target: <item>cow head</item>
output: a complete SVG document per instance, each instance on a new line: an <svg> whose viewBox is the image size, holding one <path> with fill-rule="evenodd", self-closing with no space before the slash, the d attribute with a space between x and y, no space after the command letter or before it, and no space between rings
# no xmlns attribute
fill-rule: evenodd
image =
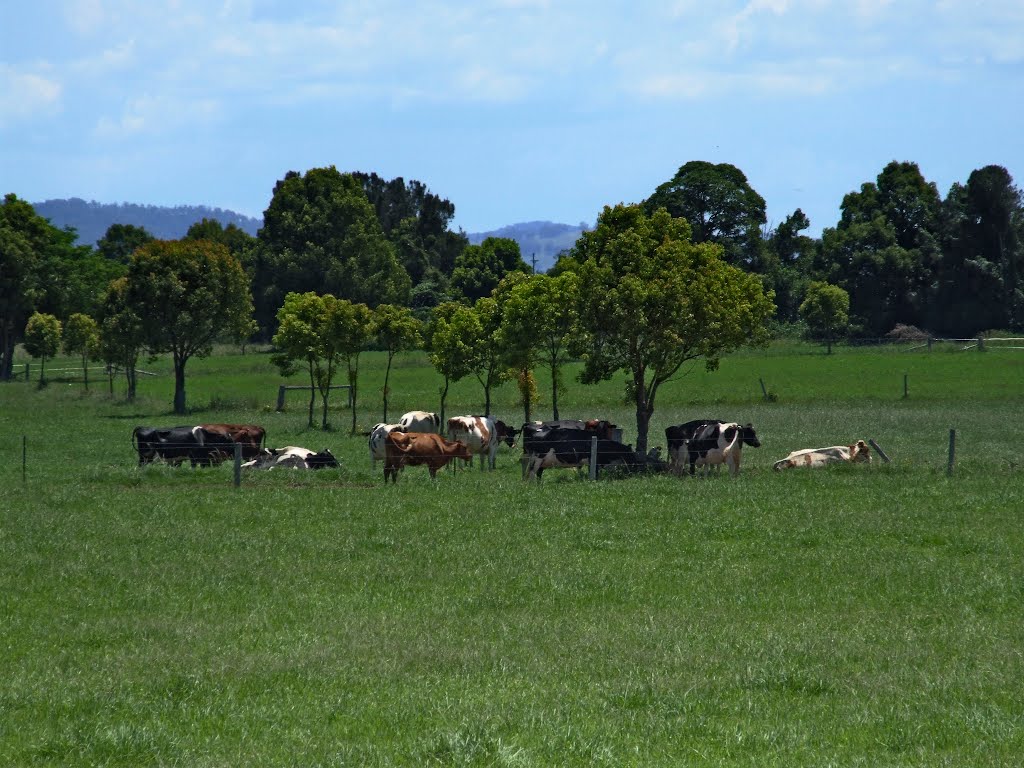
<svg viewBox="0 0 1024 768"><path fill-rule="evenodd" d="M748 423L741 428L741 439L743 443L754 448L759 448L761 444L757 436L751 423Z"/></svg>
<svg viewBox="0 0 1024 768"><path fill-rule="evenodd" d="M850 446L851 458L851 462L863 462L870 463L872 459L868 444L863 440L858 440L855 444Z"/></svg>
<svg viewBox="0 0 1024 768"><path fill-rule="evenodd" d="M323 451L311 454L306 458L306 463L308 467L312 469L331 468L336 468L340 466L338 462L329 449L325 448Z"/></svg>
<svg viewBox="0 0 1024 768"><path fill-rule="evenodd" d="M495 429L499 439L512 449L516 444L516 437L520 432L506 424L500 420L494 420Z"/></svg>

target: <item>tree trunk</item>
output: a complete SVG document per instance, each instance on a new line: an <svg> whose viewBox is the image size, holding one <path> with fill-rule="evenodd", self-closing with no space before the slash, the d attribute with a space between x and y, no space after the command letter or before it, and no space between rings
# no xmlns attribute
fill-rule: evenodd
<svg viewBox="0 0 1024 768"><path fill-rule="evenodd" d="M4 381L8 381L12 378L13 370L14 333L12 328L6 319L0 319L0 380Z"/></svg>
<svg viewBox="0 0 1024 768"><path fill-rule="evenodd" d="M180 356L174 352L175 393L174 394L174 413L183 416L186 412L185 365L188 359Z"/></svg>
<svg viewBox="0 0 1024 768"><path fill-rule="evenodd" d="M114 388L113 384L114 380L114 366L108 362L107 367L109 390L110 396L113 397L114 393Z"/></svg>
<svg viewBox="0 0 1024 768"><path fill-rule="evenodd" d="M88 391L89 387L88 376L88 361L87 357L85 353L83 353L82 361L83 365L84 388Z"/></svg>
<svg viewBox="0 0 1024 768"><path fill-rule="evenodd" d="M553 414L552 418L557 421L559 419L558 402L558 367L556 362L552 360L550 365L551 369L552 389L552 408Z"/></svg>
<svg viewBox="0 0 1024 768"><path fill-rule="evenodd" d="M440 419L441 429L446 424L445 415L445 405L450 383L449 378L445 375L444 382L444 386L441 391L440 406Z"/></svg>
<svg viewBox="0 0 1024 768"><path fill-rule="evenodd" d="M636 407L637 435L636 452L642 455L646 455L650 420L653 413L653 397L649 400L643 376L642 374L634 379L636 394Z"/></svg>
<svg viewBox="0 0 1024 768"><path fill-rule="evenodd" d="M485 409L484 416L490 418L491 398L491 389L489 385L485 385L484 389L485 397Z"/></svg>
<svg viewBox="0 0 1024 768"><path fill-rule="evenodd" d="M352 414L350 435L355 435L357 427L357 411L356 407L357 399L357 391L358 367L349 369L350 402Z"/></svg>
<svg viewBox="0 0 1024 768"><path fill-rule="evenodd" d="M390 370L392 365L393 355L389 351L383 391L383 414L382 423L388 423L388 405L389 383Z"/></svg>
<svg viewBox="0 0 1024 768"><path fill-rule="evenodd" d="M313 363L309 361L310 391L311 395L308 407L308 427L313 429L314 423L314 413L317 390L314 373Z"/></svg>
<svg viewBox="0 0 1024 768"><path fill-rule="evenodd" d="M129 355L125 362L126 382L127 386L126 397L127 402L134 402L136 396L137 386L137 373L136 366L138 357L137 352Z"/></svg>

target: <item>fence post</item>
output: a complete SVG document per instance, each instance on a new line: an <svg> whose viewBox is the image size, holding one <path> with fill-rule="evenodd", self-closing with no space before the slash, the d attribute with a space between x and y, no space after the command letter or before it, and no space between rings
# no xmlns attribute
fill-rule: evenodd
<svg viewBox="0 0 1024 768"><path fill-rule="evenodd" d="M949 436L949 449L947 470L947 474L951 475L953 471L955 459L956 429L950 429Z"/></svg>
<svg viewBox="0 0 1024 768"><path fill-rule="evenodd" d="M768 393L766 387L764 383L763 378L759 378L760 387L761 387L764 399L767 401L768 399Z"/></svg>
<svg viewBox="0 0 1024 768"><path fill-rule="evenodd" d="M908 374L905 373L903 377L903 397L904 399L908 398Z"/></svg>
<svg viewBox="0 0 1024 768"><path fill-rule="evenodd" d="M598 472L597 461L597 454L598 440L597 436L593 436L591 439L589 471L589 478L596 481Z"/></svg>
<svg viewBox="0 0 1024 768"><path fill-rule="evenodd" d="M277 402L276 411L280 412L284 410L285 394L286 389L284 385L279 386Z"/></svg>
<svg viewBox="0 0 1024 768"><path fill-rule="evenodd" d="M234 485L236 488L240 487L241 477L241 471L242 447L241 443L236 442L233 444L234 452Z"/></svg>
<svg viewBox="0 0 1024 768"><path fill-rule="evenodd" d="M29 381L30 373L30 364L26 362L25 365L25 381L27 382Z"/></svg>
<svg viewBox="0 0 1024 768"><path fill-rule="evenodd" d="M929 336L927 340L928 351L931 352L932 350L932 345L933 341L932 337Z"/></svg>
<svg viewBox="0 0 1024 768"><path fill-rule="evenodd" d="M978 351L984 351L984 337L980 333L977 339L977 345Z"/></svg>

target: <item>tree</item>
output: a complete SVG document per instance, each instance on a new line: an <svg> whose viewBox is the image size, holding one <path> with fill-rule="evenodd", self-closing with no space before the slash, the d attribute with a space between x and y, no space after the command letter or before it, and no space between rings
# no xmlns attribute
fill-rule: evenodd
<svg viewBox="0 0 1024 768"><path fill-rule="evenodd" d="M724 263L720 245L691 243L689 224L661 209L648 216L639 205L605 207L593 231L584 233L573 248L580 278L583 367L581 382L592 383L609 378L619 370L627 372L626 394L636 405L638 451L646 454L649 425L659 387L677 374L685 362L703 359L708 370L716 369L722 354L766 338L764 324L774 310L770 295L765 295L758 277Z"/></svg>
<svg viewBox="0 0 1024 768"><path fill-rule="evenodd" d="M723 246L725 258L729 263L757 269L761 227L766 223L765 201L750 185L746 177L740 169L728 163L715 164L704 161L691 161L681 166L673 178L657 187L654 193L642 205L649 216L660 208L665 208L673 217L686 219L690 226L694 243L713 242Z"/></svg>
<svg viewBox="0 0 1024 768"><path fill-rule="evenodd" d="M491 391L501 384L508 360L499 332L502 310L497 299L486 297L477 300L472 309L476 319L477 333L468 339L470 352L469 364L472 372L484 390L484 415L489 417L491 408Z"/></svg>
<svg viewBox="0 0 1024 768"><path fill-rule="evenodd" d="M14 349L38 295L38 283L35 269L37 258L31 232L25 232L26 225L45 226L46 222L35 215L28 204L9 194L0 206L0 380L6 381L11 379Z"/></svg>
<svg viewBox="0 0 1024 768"><path fill-rule="evenodd" d="M99 354L99 342L98 323L91 317L81 313L75 313L69 317L63 328L63 348L66 354L80 356L82 363L84 386L88 390L88 361L97 358Z"/></svg>
<svg viewBox="0 0 1024 768"><path fill-rule="evenodd" d="M97 252L105 259L125 265L129 264L132 255L136 249L156 239L144 227L127 224L111 224L105 234L97 243Z"/></svg>
<svg viewBox="0 0 1024 768"><path fill-rule="evenodd" d="M330 345L329 352L337 355L346 362L352 414L351 434L356 434L357 424L358 365L360 355L372 338L373 330L373 312L367 305L342 299L338 299L333 306L328 305L328 323L325 333Z"/></svg>
<svg viewBox="0 0 1024 768"><path fill-rule="evenodd" d="M382 303L407 304L411 285L409 276L398 260L394 246L384 235L376 214L360 184L353 176L340 173L333 167L310 169L304 176L291 171L276 184L271 202L264 214L264 225L258 233L259 245L253 249L251 266L258 323L265 333L272 330L275 314L287 293L315 291L374 306Z"/></svg>
<svg viewBox="0 0 1024 768"><path fill-rule="evenodd" d="M512 358L520 363L516 367L521 375L523 370L531 370L534 357L539 357L550 371L551 385L552 419L559 420L558 395L563 388L561 368L569 358L569 346L578 333L579 315L579 276L571 271L554 276L513 274L506 278L495 293L502 297L502 316L500 332L500 343Z"/></svg>
<svg viewBox="0 0 1024 768"><path fill-rule="evenodd" d="M333 361L327 361L323 357L325 351L323 343L324 323L326 313L324 298L311 291L303 294L289 293L277 314L278 330L272 339L276 352L271 359L284 377L294 374L297 363L304 363L309 376L310 396L308 407L308 426L313 428L313 415L319 381L325 381L329 387L332 376L322 370L322 366L333 365ZM326 399L324 404L323 425L327 424Z"/></svg>
<svg viewBox="0 0 1024 768"><path fill-rule="evenodd" d="M145 330L142 319L129 302L127 277L122 277L110 283L100 310L99 332L100 336L100 357L108 367L111 396L113 392L113 378L114 368L119 366L124 369L126 380L126 402L133 402L136 396L137 382L136 368L139 355L145 343Z"/></svg>
<svg viewBox="0 0 1024 768"><path fill-rule="evenodd" d="M456 260L451 279L451 287L456 294L460 294L470 303L489 296L505 276L515 271L529 273L530 269L521 256L518 242L509 238L488 237L479 245L468 245Z"/></svg>
<svg viewBox="0 0 1024 768"><path fill-rule="evenodd" d="M387 353L387 364L383 390L383 413L382 422L388 423L389 378L394 357L400 352L417 348L421 342L421 324L413 315L411 309L383 303L375 309L373 320L373 332L379 343Z"/></svg>
<svg viewBox="0 0 1024 768"><path fill-rule="evenodd" d="M34 358L39 358L41 363L39 387L46 385L45 374L45 361L54 357L59 350L61 338L61 323L54 315L36 312L28 320L24 334L24 348Z"/></svg>
<svg viewBox="0 0 1024 768"><path fill-rule="evenodd" d="M832 344L835 333L846 328L849 321L850 298L848 293L841 288L824 282L812 281L808 286L804 299L799 308L800 315L814 333L825 336L827 346L827 354L832 354Z"/></svg>
<svg viewBox="0 0 1024 768"><path fill-rule="evenodd" d="M253 308L248 279L240 264L223 245L202 240L192 241L153 241L135 251L128 271L127 302L142 321L147 348L153 353L168 352L172 353L175 376L174 412L178 414L186 413L186 364L193 356L204 357L211 353L214 340L224 333L243 333L251 318Z"/></svg>
<svg viewBox="0 0 1024 768"><path fill-rule="evenodd" d="M427 332L429 355L430 362L444 378L444 384L440 392L440 423L445 424L445 404L450 384L460 380L472 372L473 350L473 342L481 333L479 318L471 308L456 302L444 302L435 308Z"/></svg>

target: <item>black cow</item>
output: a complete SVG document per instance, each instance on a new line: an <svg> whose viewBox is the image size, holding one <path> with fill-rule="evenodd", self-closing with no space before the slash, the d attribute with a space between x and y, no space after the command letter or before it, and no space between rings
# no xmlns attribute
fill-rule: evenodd
<svg viewBox="0 0 1024 768"><path fill-rule="evenodd" d="M525 423L521 431L525 440L527 435L534 435L547 432L552 429L577 430L595 434L600 438L604 439L613 440L617 426L609 421L601 419L591 419L586 421L570 419L562 419L539 422Z"/></svg>
<svg viewBox="0 0 1024 768"><path fill-rule="evenodd" d="M579 467L589 464L593 434L585 429L552 427L528 431L524 430L523 444L524 456L524 472L526 479L537 478L539 482L545 469L551 467ZM643 467L644 462L630 446L611 440L597 438L597 467L622 466L631 472Z"/></svg>
<svg viewBox="0 0 1024 768"><path fill-rule="evenodd" d="M149 463L159 458L172 465L179 464L188 459L193 467L197 465L206 466L221 462L233 454L233 442L219 435L206 433L201 427L180 426L169 428L157 428L138 426L132 433L133 444L139 454L139 466Z"/></svg>
<svg viewBox="0 0 1024 768"><path fill-rule="evenodd" d="M684 461L682 450L686 450L686 462L689 466L689 474L694 475L697 460L707 456L708 452L720 447L719 442L722 424L730 423L721 420L704 419L690 421L683 424L668 427L665 431L670 463L680 472ZM756 448L761 446L752 424L748 423L740 428L740 443Z"/></svg>

